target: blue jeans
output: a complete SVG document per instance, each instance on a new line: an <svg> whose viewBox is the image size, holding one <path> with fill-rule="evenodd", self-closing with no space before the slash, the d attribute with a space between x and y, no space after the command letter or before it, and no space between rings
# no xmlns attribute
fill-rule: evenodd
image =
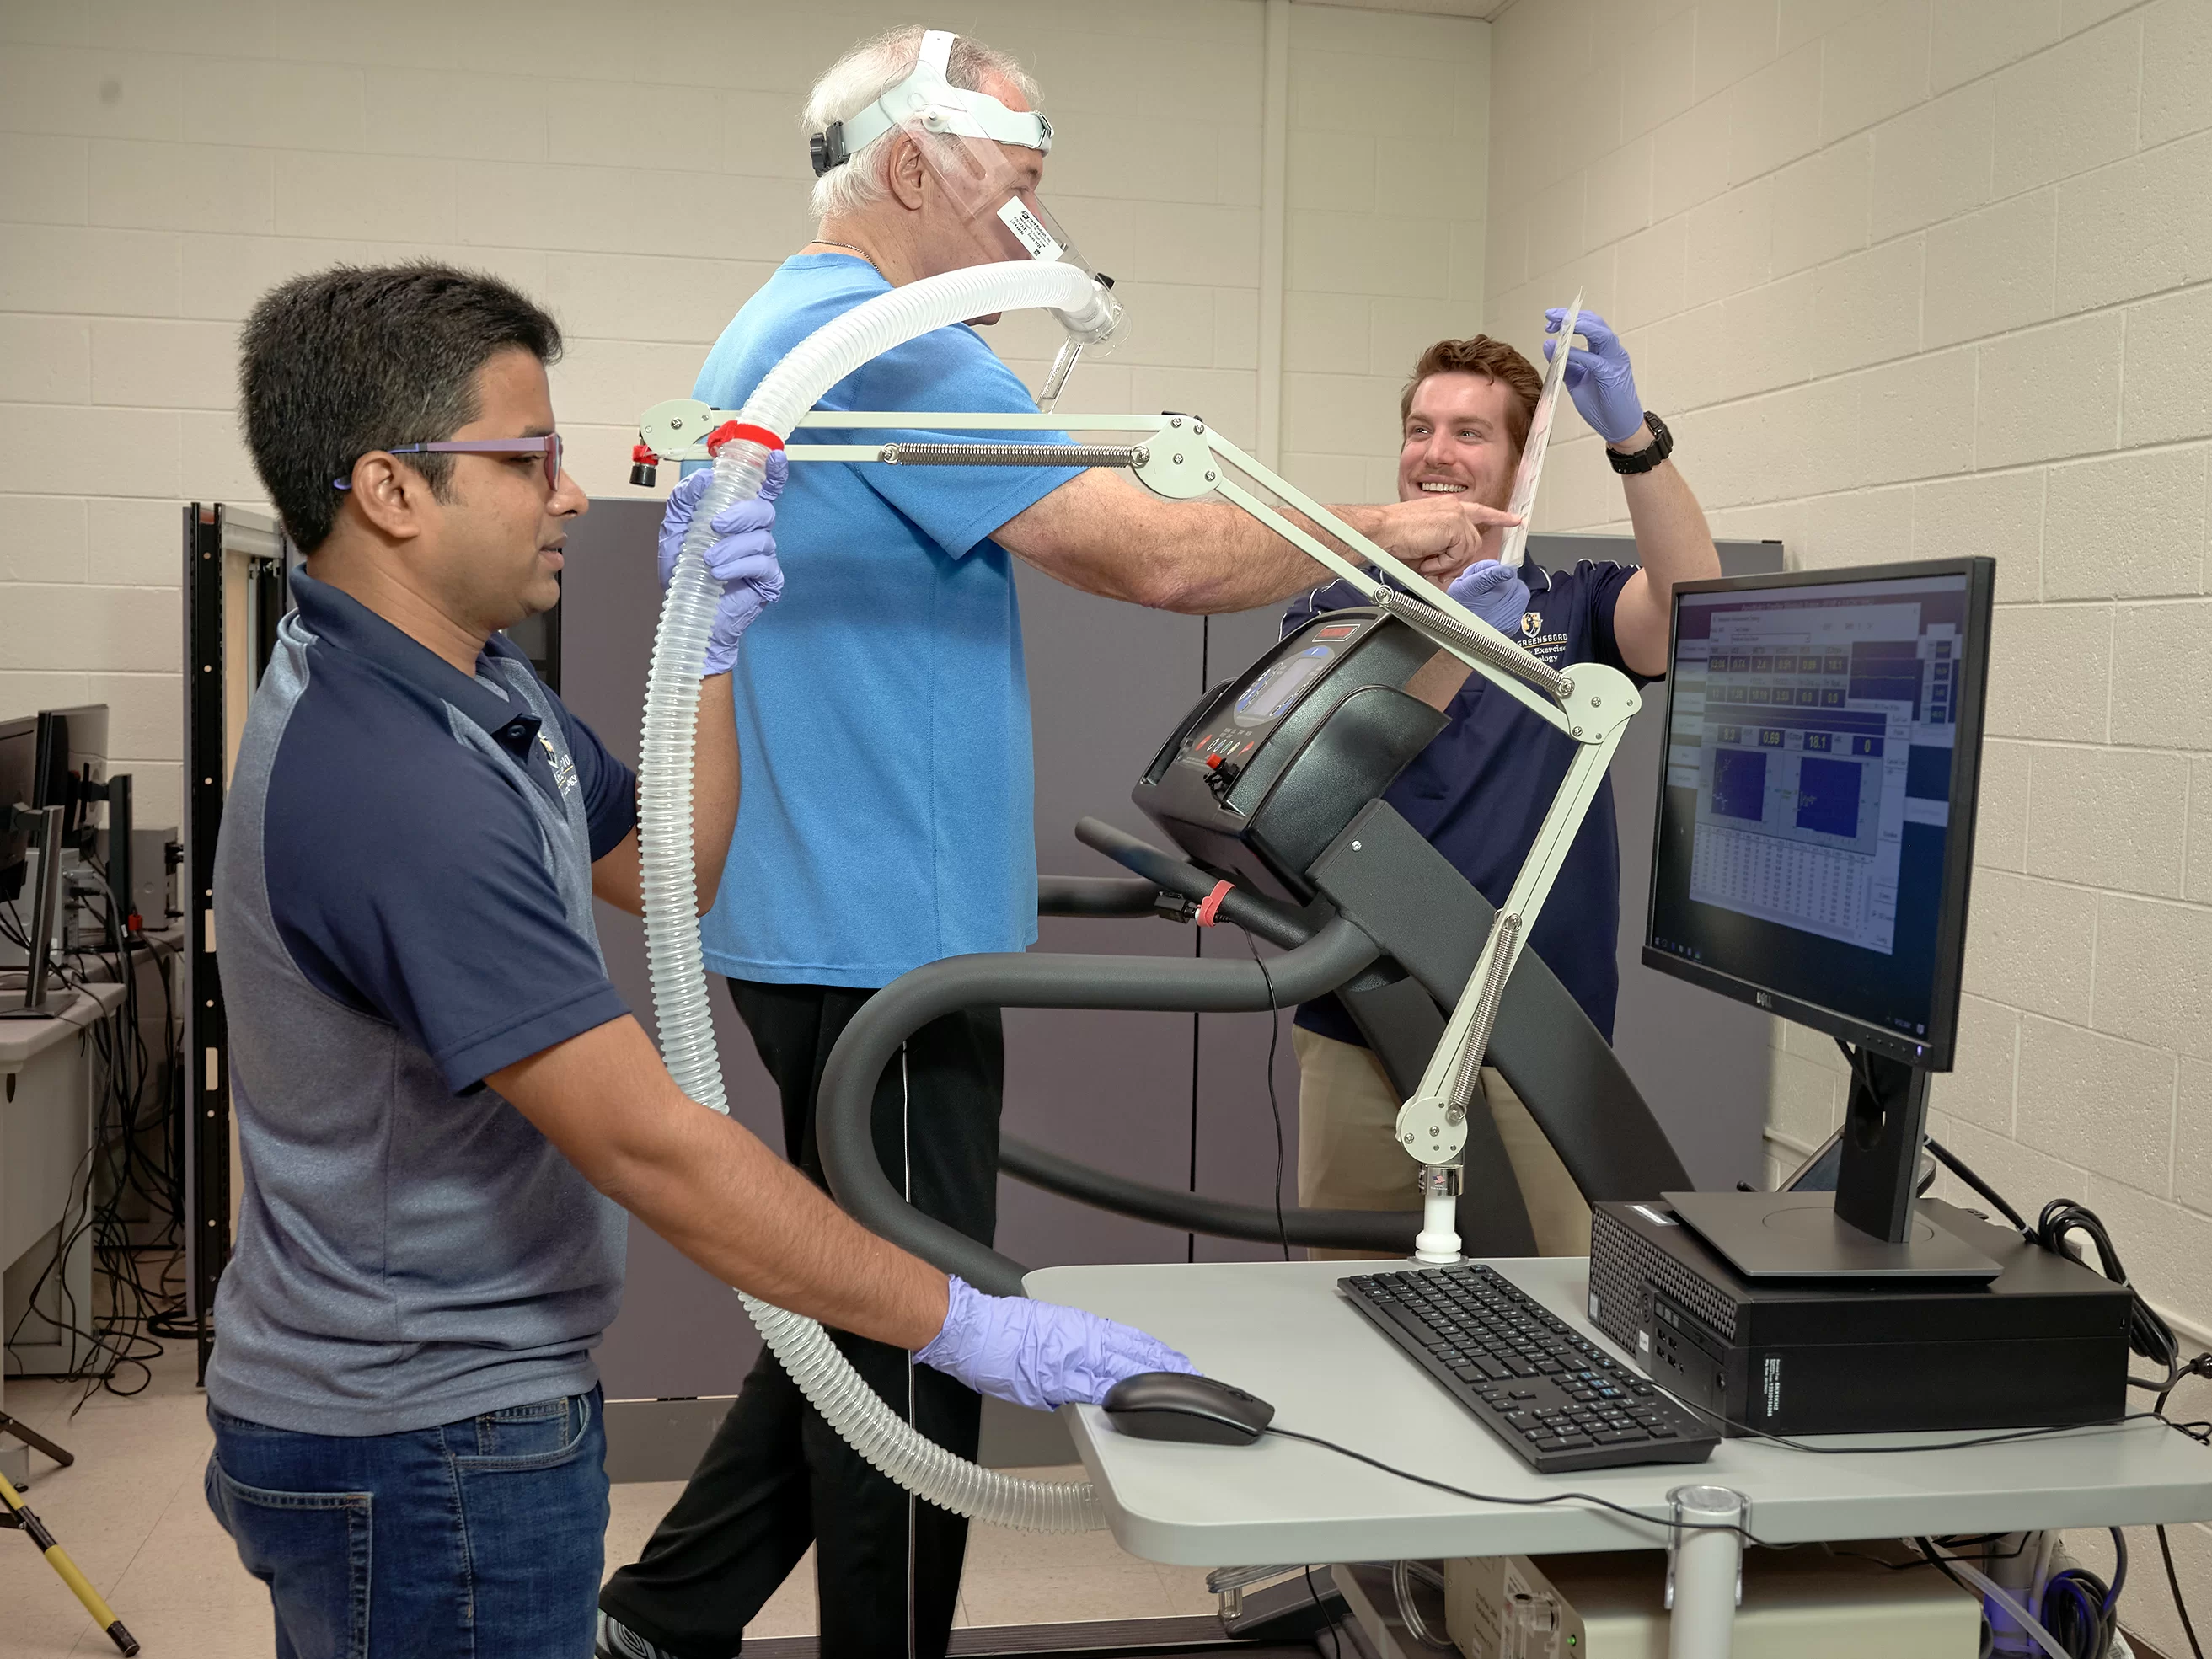
<svg viewBox="0 0 2212 1659"><path fill-rule="evenodd" d="M591 1650L609 1507L600 1392L511 1407L437 1427L381 1436L335 1437L275 1429L209 1409L216 1443L204 1476L207 1501L251 1573L268 1585L275 1609L276 1659L586 1659Z"/></svg>

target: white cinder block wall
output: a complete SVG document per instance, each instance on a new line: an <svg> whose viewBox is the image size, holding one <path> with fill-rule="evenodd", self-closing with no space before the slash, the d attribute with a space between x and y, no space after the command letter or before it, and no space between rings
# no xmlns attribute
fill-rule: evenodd
<svg viewBox="0 0 2212 1659"><path fill-rule="evenodd" d="M1302 4L1293 5L1289 112L1288 269L1284 356L1283 453L1287 476L1325 501L1394 501L1401 387L1422 349L1438 338L1474 333L1481 327L1489 115L1489 25L1462 19L1388 14Z"/></svg>
<svg viewBox="0 0 2212 1659"><path fill-rule="evenodd" d="M798 106L811 79L848 44L878 28L917 19L973 33L1018 54L1041 78L1059 129L1047 198L1096 264L1120 278L1133 324L1126 345L1079 371L1064 408L1196 410L1252 447L1259 405L1266 9L1260 0L1128 0L1106 13L1070 3L774 7L750 0L694 7L395 0L367 27L358 9L303 0L63 4L0 0L0 717L90 700L112 705L113 764L136 774L140 823L178 821L179 504L194 500L260 504L234 416L234 332L254 298L284 276L332 263L434 256L498 271L551 305L570 340L554 387L576 476L594 493L622 494L636 411L689 388L708 343L781 258L811 234ZM1300 5L1291 9L1289 313L1278 386L1295 479L1329 495L1388 497L1397 379L1427 333L1471 330L1480 319L1487 24ZM1034 385L1053 343L1036 319L1009 319L996 343ZM1401 88L1413 84L1447 147L1403 155Z"/></svg>
<svg viewBox="0 0 2212 1659"><path fill-rule="evenodd" d="M1681 465L1725 534L1783 537L1806 567L1961 553L1993 555L2001 571L1961 1054L1936 1094L1936 1132L2028 1213L2052 1195L2081 1197L2106 1218L2136 1279L2205 1346L2212 1311L2212 611L2206 598L2207 473L2212 404L2212 3L2192 0L1518 0L1495 21L1489 319L1527 349L1574 288L1626 332L1646 400L1676 426ZM1839 1120L1842 1071L1826 1039L1778 1024L1769 1168L1789 1167ZM1620 495L1586 432L1555 454L1540 510L1547 526L1620 528ZM2130 1614L2170 1652L2183 1650L2148 1536L2137 1540ZM2212 1547L2191 1528L2182 1570L2212 1608Z"/></svg>

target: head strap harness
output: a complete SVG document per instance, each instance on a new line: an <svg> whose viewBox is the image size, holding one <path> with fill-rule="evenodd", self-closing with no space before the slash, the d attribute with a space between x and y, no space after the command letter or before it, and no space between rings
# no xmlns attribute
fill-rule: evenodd
<svg viewBox="0 0 2212 1659"><path fill-rule="evenodd" d="M850 160L881 136L902 125L915 125L933 133L994 141L1049 153L1053 132L1050 122L1040 112L1014 111L988 94L951 87L948 76L949 55L956 35L947 31L926 31L914 70L855 115L810 137L809 146L813 171L817 178Z"/></svg>

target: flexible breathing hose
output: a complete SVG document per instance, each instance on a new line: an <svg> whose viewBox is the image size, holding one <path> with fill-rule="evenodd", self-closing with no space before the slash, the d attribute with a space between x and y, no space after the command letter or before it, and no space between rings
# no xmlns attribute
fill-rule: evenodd
<svg viewBox="0 0 2212 1659"><path fill-rule="evenodd" d="M1955 1555L1942 1556L1943 1565L1965 1577L2017 1623L2021 1632L2054 1659L2070 1659L2068 1651L2019 1599L1970 1563Z"/></svg>
<svg viewBox="0 0 2212 1659"><path fill-rule="evenodd" d="M728 1107L714 1037L697 916L692 823L694 736L704 659L720 592L704 564L714 520L732 504L758 495L769 445L738 437L719 447L712 479L695 508L665 600L648 673L641 745L640 827L649 975L661 1051L672 1078L690 1098L726 1115ZM1105 1523L1090 1483L1044 1482L1009 1477L953 1455L915 1431L860 1378L817 1322L738 1292L769 1347L807 1400L863 1459L899 1486L947 1511L1003 1528L1038 1532L1085 1532ZM1090 277L1073 265L1019 262L977 267L922 280L870 300L819 328L769 372L744 405L739 421L782 438L826 392L882 352L941 326L994 312L1036 307L1052 309L1073 330L1101 327L1107 301Z"/></svg>

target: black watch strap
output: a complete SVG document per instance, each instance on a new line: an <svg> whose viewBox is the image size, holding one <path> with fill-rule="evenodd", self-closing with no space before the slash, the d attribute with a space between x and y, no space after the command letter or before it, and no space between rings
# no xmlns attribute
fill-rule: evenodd
<svg viewBox="0 0 2212 1659"><path fill-rule="evenodd" d="M1605 452L1613 471L1622 476L1636 476L1651 471L1668 458L1674 447L1672 432L1656 414L1647 410L1643 417L1654 441L1639 451L1625 454L1608 447Z"/></svg>

